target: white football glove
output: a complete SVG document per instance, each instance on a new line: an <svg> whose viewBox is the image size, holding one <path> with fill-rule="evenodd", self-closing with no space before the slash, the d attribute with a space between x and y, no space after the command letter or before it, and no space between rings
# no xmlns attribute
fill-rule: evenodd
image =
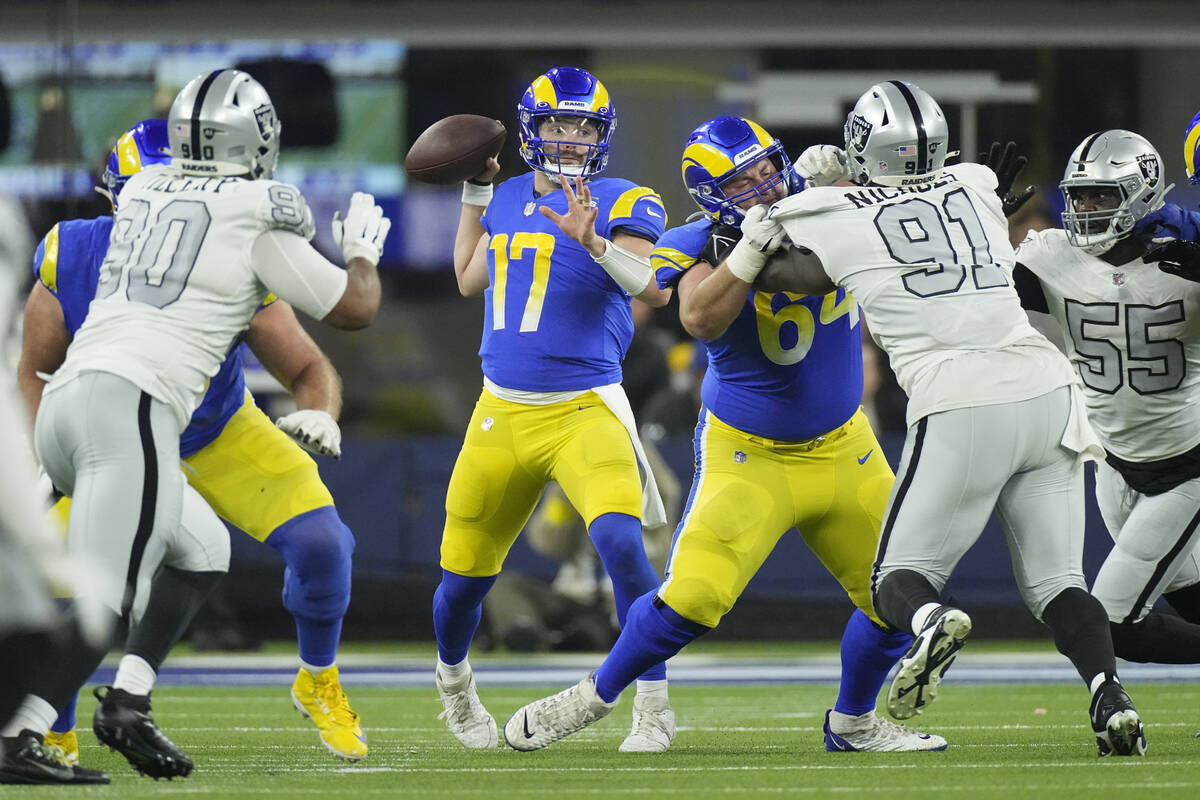
<svg viewBox="0 0 1200 800"><path fill-rule="evenodd" d="M795 170L811 186L828 186L850 179L847 157L845 151L833 145L813 145L806 149L795 162Z"/></svg>
<svg viewBox="0 0 1200 800"><path fill-rule="evenodd" d="M327 412L314 409L301 409L278 419L276 425L305 449L319 455L327 455L339 459L341 454L340 447L341 436L338 424Z"/></svg>
<svg viewBox="0 0 1200 800"><path fill-rule="evenodd" d="M384 216L381 208L375 204L372 194L357 192L352 195L347 215L343 218L340 211L335 213L332 222L332 231L334 240L342 250L345 263L349 263L352 258L361 257L376 265L381 258L384 242L391 226L390 220Z"/></svg>
<svg viewBox="0 0 1200 800"><path fill-rule="evenodd" d="M739 279L752 284L770 255L787 243L787 234L777 220L767 218L769 206L761 204L746 211L741 226L742 237L727 256L725 262L728 269Z"/></svg>

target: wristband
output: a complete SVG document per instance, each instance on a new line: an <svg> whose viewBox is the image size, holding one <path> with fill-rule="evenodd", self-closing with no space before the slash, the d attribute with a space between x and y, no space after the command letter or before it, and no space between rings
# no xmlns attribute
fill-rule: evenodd
<svg viewBox="0 0 1200 800"><path fill-rule="evenodd" d="M491 183L481 184L471 181L467 181L463 183L462 199L463 204L485 207L488 206L493 196L493 187Z"/></svg>
<svg viewBox="0 0 1200 800"><path fill-rule="evenodd" d="M752 284L765 265L769 254L755 250L744 237L735 246L726 258L725 265L734 276L748 284Z"/></svg>
<svg viewBox="0 0 1200 800"><path fill-rule="evenodd" d="M623 289L632 296L640 295L649 285L654 273L648 260L623 248L609 240L605 239L605 250L600 256L593 258L614 280Z"/></svg>

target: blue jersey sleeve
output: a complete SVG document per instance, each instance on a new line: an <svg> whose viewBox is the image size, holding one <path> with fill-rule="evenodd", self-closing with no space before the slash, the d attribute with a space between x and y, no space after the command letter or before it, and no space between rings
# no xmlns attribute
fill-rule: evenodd
<svg viewBox="0 0 1200 800"><path fill-rule="evenodd" d="M657 241L664 231L667 223L667 213L660 197L654 190L647 187L631 185L619 194L608 209L607 218L602 221L598 219L597 231L611 239L615 231L624 230L653 242Z"/></svg>
<svg viewBox="0 0 1200 800"><path fill-rule="evenodd" d="M1148 239L1164 237L1175 238L1195 242L1200 241L1200 212L1189 210L1175 204L1169 203L1157 211L1151 213L1139 220L1135 228L1135 234Z"/></svg>
<svg viewBox="0 0 1200 800"><path fill-rule="evenodd" d="M674 287L682 277L685 272L699 260L713 225L709 220L699 220L683 226L668 230L659 238L651 255L651 264L658 286L663 289Z"/></svg>
<svg viewBox="0 0 1200 800"><path fill-rule="evenodd" d="M101 217L94 219L67 220L56 224L40 242L35 252L33 266L35 278L57 298L62 309L67 330L73 336L85 319L88 307L95 294L101 264L106 254L113 221L111 217Z"/></svg>

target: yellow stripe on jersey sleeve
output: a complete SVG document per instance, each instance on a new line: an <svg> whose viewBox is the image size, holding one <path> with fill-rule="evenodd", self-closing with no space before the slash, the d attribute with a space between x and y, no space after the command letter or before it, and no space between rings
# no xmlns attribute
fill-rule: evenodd
<svg viewBox="0 0 1200 800"><path fill-rule="evenodd" d="M691 267L698 259L674 248L660 247L653 250L650 259L652 268L656 271L663 268L670 268L680 273Z"/></svg>
<svg viewBox="0 0 1200 800"><path fill-rule="evenodd" d="M651 198L651 202L661 211L664 227L667 222L666 212L660 196L653 189L646 187L636 187L626 191L618 197L611 208L609 216L609 222L618 219L632 216L635 203L644 198Z"/></svg>
<svg viewBox="0 0 1200 800"><path fill-rule="evenodd" d="M57 264L59 249L59 225L56 223L45 237L44 242L43 256L38 271L39 279L44 286L52 292L57 293Z"/></svg>

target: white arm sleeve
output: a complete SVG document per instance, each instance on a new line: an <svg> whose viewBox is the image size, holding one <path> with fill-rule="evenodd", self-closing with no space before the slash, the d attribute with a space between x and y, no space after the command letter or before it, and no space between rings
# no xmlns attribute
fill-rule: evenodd
<svg viewBox="0 0 1200 800"><path fill-rule="evenodd" d="M344 294L348 280L346 271L327 260L302 237L292 232L276 229L264 232L256 240L252 249L252 267L259 279L271 292L315 319L323 319L334 307Z"/></svg>

